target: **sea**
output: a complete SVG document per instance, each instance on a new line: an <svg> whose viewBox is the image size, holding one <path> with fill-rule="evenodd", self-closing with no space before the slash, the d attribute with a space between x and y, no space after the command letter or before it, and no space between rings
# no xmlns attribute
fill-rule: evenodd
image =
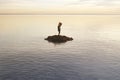
<svg viewBox="0 0 120 80"><path fill-rule="evenodd" d="M120 80L120 15L0 15L0 80ZM52 43L45 40L44 39L49 36L56 35L58 34L57 30L57 26L59 22L62 22L61 31L61 35L65 35L66 36L71 37L75 40L62 43Z"/></svg>

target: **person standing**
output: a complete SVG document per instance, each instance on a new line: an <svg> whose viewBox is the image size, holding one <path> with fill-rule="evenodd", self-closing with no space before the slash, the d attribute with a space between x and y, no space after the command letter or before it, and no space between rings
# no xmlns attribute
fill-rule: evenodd
<svg viewBox="0 0 120 80"><path fill-rule="evenodd" d="M59 21L58 28L58 35L60 35L62 23L60 22Z"/></svg>

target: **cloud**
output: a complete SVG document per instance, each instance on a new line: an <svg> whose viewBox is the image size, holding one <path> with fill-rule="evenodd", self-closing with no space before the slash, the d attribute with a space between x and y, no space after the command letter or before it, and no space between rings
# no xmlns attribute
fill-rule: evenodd
<svg viewBox="0 0 120 80"><path fill-rule="evenodd" d="M64 5L72 2L76 0L0 0L0 8L47 8L60 6L64 6Z"/></svg>
<svg viewBox="0 0 120 80"><path fill-rule="evenodd" d="M68 5L75 6L87 6L85 7L89 6L102 7L120 7L120 0L79 0L73 3L71 3Z"/></svg>
<svg viewBox="0 0 120 80"><path fill-rule="evenodd" d="M3 7L1 6L5 7L9 6L9 7L13 6L17 6L21 7L22 6L27 6L25 7L30 6L32 7L37 6L41 7L54 6L62 6L68 3L70 3L74 1L75 0L0 0L0 6Z"/></svg>
<svg viewBox="0 0 120 80"><path fill-rule="evenodd" d="M59 12L67 13L71 12L69 13L92 13L90 12L95 13L99 13L103 12L112 13L110 12L115 13L120 13L120 0L0 0L0 12L4 12L2 13L9 12L13 12L11 11L16 12L14 11L19 12L24 12L28 10L28 12L38 12L40 11L45 13L48 12L48 13L50 12L54 13L52 12L56 12L60 13Z"/></svg>
<svg viewBox="0 0 120 80"><path fill-rule="evenodd" d="M22 7L20 8L25 7L38 7L40 8L45 7L49 7L47 8L51 7L64 6L68 5L66 6L72 6L77 7L75 6L79 7L78 6L82 7L80 6L89 7L91 6L96 7L120 7L120 0L0 0L0 7L4 7L5 8L10 7L8 8L13 7Z"/></svg>

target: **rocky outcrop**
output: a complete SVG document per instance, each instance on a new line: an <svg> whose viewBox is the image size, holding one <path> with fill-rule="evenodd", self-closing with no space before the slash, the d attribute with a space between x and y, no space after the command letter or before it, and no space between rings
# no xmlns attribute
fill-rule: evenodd
<svg viewBox="0 0 120 80"><path fill-rule="evenodd" d="M47 40L50 42L57 43L61 43L69 41L72 41L74 39L72 37L68 37L63 35L52 35L54 36L49 36L46 38L44 39Z"/></svg>

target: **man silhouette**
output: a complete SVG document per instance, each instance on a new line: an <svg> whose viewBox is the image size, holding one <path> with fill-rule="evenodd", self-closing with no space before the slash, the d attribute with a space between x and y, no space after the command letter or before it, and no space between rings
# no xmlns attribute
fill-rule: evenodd
<svg viewBox="0 0 120 80"><path fill-rule="evenodd" d="M60 35L62 23L60 22L59 21L58 28L58 35Z"/></svg>

